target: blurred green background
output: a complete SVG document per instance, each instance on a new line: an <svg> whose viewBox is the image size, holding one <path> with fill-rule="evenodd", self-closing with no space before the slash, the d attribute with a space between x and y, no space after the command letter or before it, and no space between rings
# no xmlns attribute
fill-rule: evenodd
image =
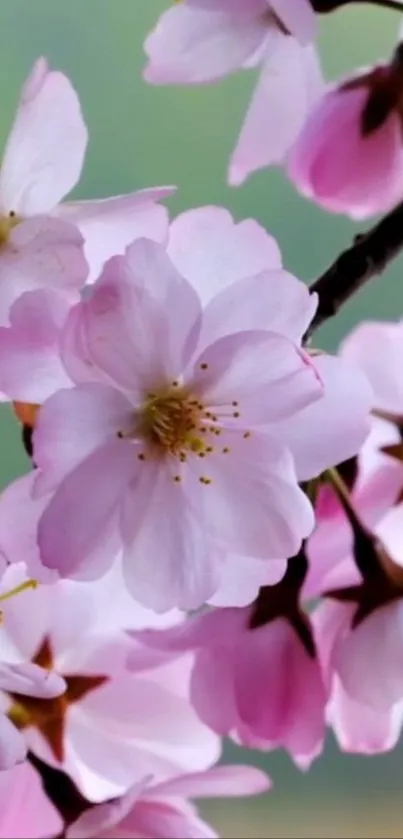
<svg viewBox="0 0 403 839"><path fill-rule="evenodd" d="M216 86L201 88L151 88L141 81L142 40L168 2L162 0L0 0L0 48L2 67L0 78L0 134L5 141L21 84L36 56L46 55L52 65L65 71L78 89L90 132L90 145L84 175L76 194L80 197L99 197L157 184L177 184L179 192L170 203L172 213L207 203L225 204L238 219L252 215L265 225L280 241L286 266L307 281L317 276L354 235L355 229L349 220L325 214L297 196L280 171L263 171L252 177L242 189L234 190L225 185L226 166L254 81L254 73L238 75ZM256 755L231 748L228 753L231 759L253 761L268 769L275 782L275 790L258 801L217 802L204 808L224 837L403 837L403 751L372 759L341 755L330 741L324 755L307 775L299 773L283 755ZM400 14L363 5L337 12L322 22L319 48L329 77L389 55L396 36ZM332 350L342 335L362 317L396 317L403 313L403 261L397 261L384 277L371 285L346 307L342 315L319 334L318 344ZM17 426L7 406L1 412L1 484L27 468Z"/></svg>

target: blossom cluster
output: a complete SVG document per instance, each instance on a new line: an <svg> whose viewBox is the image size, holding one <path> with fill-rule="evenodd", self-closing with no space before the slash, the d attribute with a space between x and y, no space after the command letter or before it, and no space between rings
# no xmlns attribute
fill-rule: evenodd
<svg viewBox="0 0 403 839"><path fill-rule="evenodd" d="M276 240L254 219L237 221L219 205L192 208L171 219L163 202L175 188L159 187L96 201L63 201L80 179L88 138L78 96L70 80L40 57L24 85L0 170L0 393L20 425L28 458L26 471L0 494L0 836L67 839L145 837L202 839L216 835L188 799L262 794L272 781L256 767L220 764L223 740L266 752L282 748L303 771L321 755L329 728L343 751L372 755L395 747L403 724L403 558L401 534L403 526L403 323L362 322L333 356L315 348L312 339L320 297L286 268ZM402 112L403 54L399 45L391 61L325 90L314 41L320 3L297 0L184 0L166 11L146 41L146 79L154 84L198 84L214 81L239 68L261 65L261 77L229 167L233 185L261 166L282 162L299 189L327 209L360 218L391 207L403 196Z"/></svg>

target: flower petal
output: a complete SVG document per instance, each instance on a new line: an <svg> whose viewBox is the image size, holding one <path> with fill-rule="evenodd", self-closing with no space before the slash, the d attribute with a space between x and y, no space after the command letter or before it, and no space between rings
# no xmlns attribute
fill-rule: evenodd
<svg viewBox="0 0 403 839"><path fill-rule="evenodd" d="M83 252L83 240L80 233L74 226L63 221L43 216L39 216L18 224L11 232L8 245L4 248L0 262L0 282L2 290L0 305L0 324L5 325L9 322L9 311L12 304L23 292L48 287L65 295L69 301L78 299L78 294L84 283L88 272L88 268Z"/></svg>
<svg viewBox="0 0 403 839"><path fill-rule="evenodd" d="M25 759L27 751L27 747L22 733L17 730L5 714L0 713L0 771L8 770Z"/></svg>
<svg viewBox="0 0 403 839"><path fill-rule="evenodd" d="M129 590L140 603L159 612L175 607L187 610L198 608L213 594L219 584L218 574L221 554L217 554L214 545L205 535L190 511L181 483L174 482L174 470L147 462L142 464L145 475L126 495L122 523L122 531L125 548L123 559L124 574Z"/></svg>
<svg viewBox="0 0 403 839"><path fill-rule="evenodd" d="M114 255L123 254L127 246L135 240L143 237L160 242L164 241L168 234L168 214L166 208L160 205L159 201L171 195L175 191L175 187L161 187L153 189L147 189L129 194L98 200L65 203L58 208L58 215L76 225L83 235L85 242L85 253L90 269L88 281L94 281L98 276L106 261Z"/></svg>
<svg viewBox="0 0 403 839"><path fill-rule="evenodd" d="M207 206L184 212L174 219L170 226L167 252L172 261L181 274L192 284L204 305L226 288L230 289L234 283L246 277L251 277L267 270L276 270L281 268L281 254L275 239L267 233L265 229L251 218L235 224L230 213L225 208L214 206Z"/></svg>
<svg viewBox="0 0 403 839"><path fill-rule="evenodd" d="M186 466L193 472L194 480L186 483L186 491L195 516L204 530L220 540L220 544L226 546L228 551L264 559L276 559L292 556L299 550L302 539L309 535L314 525L313 511L307 498L297 485L291 454L279 441L267 434L255 432L247 439L233 433L228 439L230 451L224 454L219 450L201 462L198 457L188 460ZM207 485L199 481L206 476L212 481Z"/></svg>
<svg viewBox="0 0 403 839"><path fill-rule="evenodd" d="M297 137L311 106L317 97L320 86L319 80L320 72L316 55L312 47L303 47L293 38L285 35L277 30L277 44L267 56L235 149L231 159L228 178L230 184L238 186L254 171L269 165L282 163L290 147Z"/></svg>
<svg viewBox="0 0 403 839"><path fill-rule="evenodd" d="M18 215L26 216L49 212L77 182L81 173L87 141L87 132L77 95L68 78L60 72L50 71L42 58L36 63L23 89L15 120L7 142L0 173L1 211L5 213L13 211Z"/></svg>
<svg viewBox="0 0 403 839"><path fill-rule="evenodd" d="M131 405L120 392L100 383L88 383L69 389L60 390L48 399L40 410L33 437L35 462L40 470L36 478L35 487L36 494L46 493L52 489L88 456L100 446L117 440L118 432L130 429L131 421ZM130 445L121 440L120 445Z"/></svg>
<svg viewBox="0 0 403 839"><path fill-rule="evenodd" d="M370 425L370 412L373 405L373 396L372 391L364 375L357 369L340 358L323 355L315 356L315 365L324 385L324 391L321 398L292 416L286 417L271 428L272 432L287 445L293 454L299 480L305 480L317 476L327 468L348 459L357 453L369 431Z"/></svg>
<svg viewBox="0 0 403 839"><path fill-rule="evenodd" d="M248 58L256 52L266 35L266 27L258 16L241 14L191 7L180 3L162 14L155 29L147 37L144 46L149 62L144 72L145 79L154 84L197 84L217 79L241 67Z"/></svg>
<svg viewBox="0 0 403 839"><path fill-rule="evenodd" d="M203 347L225 335L245 330L266 330L280 334L299 344L313 317L317 306L317 296L310 293L306 285L283 269L265 271L256 276L251 276L234 282L211 300L204 311L202 328L199 343Z"/></svg>
<svg viewBox="0 0 403 839"><path fill-rule="evenodd" d="M213 411L223 425L247 427L278 420L293 414L320 398L323 392L321 381L315 367L306 353L285 337L274 333L255 330L228 335L212 344L197 358L188 374L190 388L200 396L204 405Z"/></svg>
<svg viewBox="0 0 403 839"><path fill-rule="evenodd" d="M59 338L70 306L61 296L46 289L39 289L22 294L15 302L10 311L10 327L0 327L0 389L12 399L35 404L40 404L59 388L68 388L71 383L60 357Z"/></svg>
<svg viewBox="0 0 403 839"><path fill-rule="evenodd" d="M70 577L76 575L79 570L90 566L93 579L101 577L113 563L114 555L110 552L109 535L114 529L118 507L124 490L135 473L138 461L131 444L118 439L99 447L75 468L60 484L41 517L38 527L38 541L42 563L47 567L57 570L61 576Z"/></svg>

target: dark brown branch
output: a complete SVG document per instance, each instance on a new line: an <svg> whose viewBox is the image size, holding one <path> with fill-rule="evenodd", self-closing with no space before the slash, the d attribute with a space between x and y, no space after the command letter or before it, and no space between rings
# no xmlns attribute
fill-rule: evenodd
<svg viewBox="0 0 403 839"><path fill-rule="evenodd" d="M400 0L311 0L312 5L316 12L325 13L331 12L342 6L352 5L354 3L358 3L362 4L366 3L400 12L402 12L403 8Z"/></svg>
<svg viewBox="0 0 403 839"><path fill-rule="evenodd" d="M317 293L319 298L318 308L309 330L307 338L329 319L336 315L344 303L348 300L363 286L374 277L383 272L388 265L399 253L403 248L403 202L366 233L357 236L352 246L341 254L325 273L310 286L310 290Z"/></svg>

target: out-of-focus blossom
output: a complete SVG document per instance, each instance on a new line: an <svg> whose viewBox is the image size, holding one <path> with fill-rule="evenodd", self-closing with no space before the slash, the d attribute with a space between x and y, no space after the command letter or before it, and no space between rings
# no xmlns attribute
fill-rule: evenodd
<svg viewBox="0 0 403 839"><path fill-rule="evenodd" d="M238 185L252 172L264 166L282 162L286 153L298 134L310 107L317 97L322 86L318 60L312 44L316 29L315 14L308 0L218 0L186 0L165 11L144 44L148 59L144 77L153 84L201 84L214 81L240 69L261 66L261 74L232 157L229 172L230 183Z"/></svg>
<svg viewBox="0 0 403 839"><path fill-rule="evenodd" d="M191 700L199 715L213 730L222 735L231 735L239 742L250 747L266 750L282 747L288 751L300 768L307 768L322 749L325 729L325 708L327 696L320 663L316 656L315 643L308 619L294 603L293 593L281 583L277 586L262 588L256 603L244 609L220 609L188 620L186 624L163 631L148 630L134 634L139 641L168 655L175 655L192 650L195 654L191 685ZM132 659L135 665L137 650Z"/></svg>
<svg viewBox="0 0 403 839"><path fill-rule="evenodd" d="M127 670L126 661L133 644L124 629L158 624L158 618L137 606L126 593L116 567L104 580L90 585L63 581L28 591L4 603L4 622L0 630L0 641L4 657L13 671L19 672L19 661L32 661L29 667L38 669L38 663L47 669L49 680L65 681L66 691L61 700L35 699L36 693L22 684L16 696L14 684L0 683L5 721L16 724L20 741L44 761L66 772L90 801L99 801L125 793L132 784L151 773L157 783L181 772L204 770L215 762L219 753L219 739L203 725L190 705L189 696L190 659L185 657L158 669L159 658L152 653L148 657L143 653L136 672ZM16 565L6 573L2 585L9 586L21 578L24 570ZM169 622L177 618L173 615L163 619Z"/></svg>
<svg viewBox="0 0 403 839"><path fill-rule="evenodd" d="M106 259L114 254L123 252L128 243L141 235L163 241L167 233L167 213L157 202L171 193L173 188L156 188L100 201L76 202L60 205L61 200L78 182L82 169L87 142L87 131L76 92L67 77L62 72L49 70L46 59L40 58L35 63L23 87L14 122L5 147L0 174L0 241L1 247L0 272L5 275L12 273L8 285L17 285L19 292L35 287L35 277L42 271L42 285L53 284L72 284L79 279L84 281L88 272L79 250L83 240L73 225L78 227L85 241L85 255L89 264L91 277L96 277ZM2 310L12 301L4 297L4 284L2 280ZM60 218L49 219L52 214Z"/></svg>
<svg viewBox="0 0 403 839"><path fill-rule="evenodd" d="M403 197L402 89L403 73L403 47L399 46L391 63L366 70L330 89L312 110L288 157L288 174L303 194L312 199L329 211L345 213L358 220L389 209Z"/></svg>
<svg viewBox="0 0 403 839"><path fill-rule="evenodd" d="M270 781L264 773L250 766L218 766L205 772L182 775L164 783L154 784L151 778L146 778L137 784L121 799L101 804L85 812L66 832L67 839L123 839L135 836L146 836L158 839L214 839L217 834L199 816L197 810L186 799L191 798L236 797L260 794L270 788Z"/></svg>
<svg viewBox="0 0 403 839"><path fill-rule="evenodd" d="M61 834L63 829L63 822L58 812L45 794L40 777L36 771L27 761L7 771L0 772L0 839L50 839Z"/></svg>

